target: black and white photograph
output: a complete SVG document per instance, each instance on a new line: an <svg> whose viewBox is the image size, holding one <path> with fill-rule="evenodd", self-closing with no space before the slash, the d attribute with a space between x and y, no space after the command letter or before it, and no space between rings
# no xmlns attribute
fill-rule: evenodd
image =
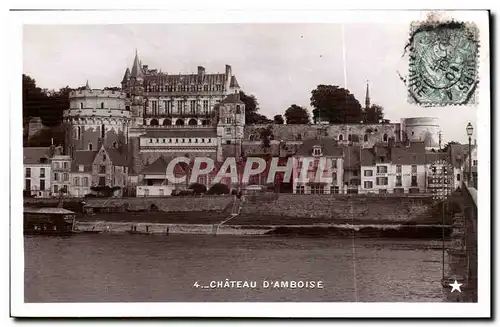
<svg viewBox="0 0 500 327"><path fill-rule="evenodd" d="M168 11L140 12L11 12L17 60L10 69L11 87L11 315L17 317L75 316L244 317L374 317L435 316L485 317L490 315L490 76L489 11L347 11L315 12L305 21L285 12L265 16L241 11L221 22L223 15ZM240 304L242 311L228 309Z"/></svg>

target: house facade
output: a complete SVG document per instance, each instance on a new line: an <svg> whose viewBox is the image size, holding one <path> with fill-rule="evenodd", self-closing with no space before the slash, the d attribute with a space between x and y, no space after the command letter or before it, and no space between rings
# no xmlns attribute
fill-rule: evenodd
<svg viewBox="0 0 500 327"><path fill-rule="evenodd" d="M57 154L52 157L51 163L52 163L51 169L52 171L52 196L69 196L70 183L71 161L71 156L67 155Z"/></svg>
<svg viewBox="0 0 500 327"><path fill-rule="evenodd" d="M293 157L294 162L292 174L293 188L293 193L304 194L336 194L344 192L343 185L343 168L344 156L342 147L338 146L334 140L326 139L320 139L318 140L306 140Z"/></svg>
<svg viewBox="0 0 500 327"><path fill-rule="evenodd" d="M124 188L127 186L128 174L127 160L125 156L119 149L103 146L99 150L95 155L92 165L92 178L91 187L103 187L118 188L114 193L114 196L122 196Z"/></svg>
<svg viewBox="0 0 500 327"><path fill-rule="evenodd" d="M390 147L380 146L377 145L370 149L362 149L361 154L361 193L376 193L380 194L387 193L421 193L426 192L425 144L422 142L406 142L394 144Z"/></svg>
<svg viewBox="0 0 500 327"><path fill-rule="evenodd" d="M51 147L33 147L31 148L27 147L23 149L24 183L24 190L26 195L38 197L49 197L51 194Z"/></svg>

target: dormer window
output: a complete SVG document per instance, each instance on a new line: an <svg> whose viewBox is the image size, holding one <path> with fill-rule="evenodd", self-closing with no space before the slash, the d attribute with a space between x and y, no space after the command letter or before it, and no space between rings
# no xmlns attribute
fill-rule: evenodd
<svg viewBox="0 0 500 327"><path fill-rule="evenodd" d="M79 165L79 169L78 167L79 171L79 172L83 172L84 170L84 166L83 165Z"/></svg>
<svg viewBox="0 0 500 327"><path fill-rule="evenodd" d="M316 156L321 156L322 154L321 147L317 146L319 147L314 147L313 150L313 155Z"/></svg>

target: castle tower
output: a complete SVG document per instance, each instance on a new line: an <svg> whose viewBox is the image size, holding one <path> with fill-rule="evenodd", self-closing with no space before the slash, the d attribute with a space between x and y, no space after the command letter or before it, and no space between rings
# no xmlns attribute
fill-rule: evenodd
<svg viewBox="0 0 500 327"><path fill-rule="evenodd" d="M145 104L144 99L144 76L140 61L136 50L134 61L131 70L126 69L124 77L122 81L122 88L126 93L128 101L126 105L129 105L131 109L132 121L132 126L137 127L143 125L144 117L144 108Z"/></svg>
<svg viewBox="0 0 500 327"><path fill-rule="evenodd" d="M228 95L219 105L218 110L217 137L219 145L222 150L222 155L224 158L229 157L236 157L237 161L241 156L241 148L244 135L245 115L245 104L240 99L239 92Z"/></svg>
<svg viewBox="0 0 500 327"><path fill-rule="evenodd" d="M69 97L70 107L63 114L63 119L66 129L66 152L71 154L73 150L97 150L101 144L111 147L119 148L127 143L128 131L131 118L130 112L126 107L126 94L120 91L111 90L91 89L87 81L86 86L77 90L70 92Z"/></svg>

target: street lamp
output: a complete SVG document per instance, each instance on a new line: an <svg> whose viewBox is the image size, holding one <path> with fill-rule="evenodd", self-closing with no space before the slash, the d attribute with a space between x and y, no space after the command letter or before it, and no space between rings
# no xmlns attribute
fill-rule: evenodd
<svg viewBox="0 0 500 327"><path fill-rule="evenodd" d="M468 134L469 146L469 166L468 183L470 184L471 182L472 168L471 147L471 137L473 134L473 127L471 123L469 122L466 128L467 136Z"/></svg>

